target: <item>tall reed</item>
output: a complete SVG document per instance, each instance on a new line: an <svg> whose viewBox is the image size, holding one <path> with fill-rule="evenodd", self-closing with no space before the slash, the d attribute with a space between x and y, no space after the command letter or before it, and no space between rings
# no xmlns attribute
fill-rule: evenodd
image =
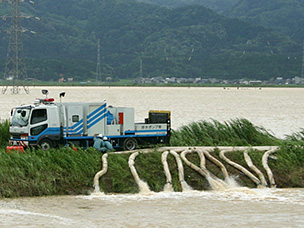
<svg viewBox="0 0 304 228"><path fill-rule="evenodd" d="M258 127L254 125L246 119L236 119L228 122L221 122L214 120L210 121L212 122L204 121L194 122L177 130L173 130L171 140L171 145L174 146L247 146L278 145L279 140L262 127Z"/></svg>
<svg viewBox="0 0 304 228"><path fill-rule="evenodd" d="M297 142L304 141L304 130L303 128L298 132L296 132L290 135L286 135L286 139L289 141Z"/></svg>
<svg viewBox="0 0 304 228"><path fill-rule="evenodd" d="M0 147L4 147L4 146L8 145L9 137L10 139L9 131L9 127L10 123L9 120L3 120L5 121L0 121Z"/></svg>

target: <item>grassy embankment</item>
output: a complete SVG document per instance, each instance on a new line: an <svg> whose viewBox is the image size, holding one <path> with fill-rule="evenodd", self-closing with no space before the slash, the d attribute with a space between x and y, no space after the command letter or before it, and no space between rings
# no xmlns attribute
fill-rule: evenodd
<svg viewBox="0 0 304 228"><path fill-rule="evenodd" d="M45 152L41 150L27 150L24 154L16 152L6 153L5 148L9 137L8 132L9 122L0 123L0 197L34 196L68 194L85 194L93 190L92 181L95 173L101 169L101 154L92 149L80 149L76 152L72 149L66 147ZM278 145L282 147L276 154L278 160L270 160L269 164L273 172L278 187L304 187L304 145L303 141L304 131L288 137L284 140L279 140L263 129L255 126L247 120L242 119L223 123L215 121L211 122L202 121L185 126L173 132L171 143L174 146L249 146ZM128 166L128 155L110 154L108 158L109 169L106 175L101 178L100 182L102 190L106 192L133 193L139 192ZM140 154L136 159L136 168L142 180L146 181L153 191L161 191L166 182L160 153L153 153L149 154ZM184 164L185 172L185 178L188 184L195 189L201 190L210 189L207 180ZM181 187L178 178L177 166L173 156L169 154L168 161L175 191L180 191ZM235 177L239 184L250 187L256 187L248 178L223 162L227 168L229 173ZM249 153L254 163L259 169L263 170L261 162L262 153L258 152ZM246 167L242 152L228 154L229 158ZM207 168L221 179L222 175L218 167L207 161ZM187 159L198 165L199 161L197 154L190 154ZM218 151L214 151L214 156L218 157Z"/></svg>

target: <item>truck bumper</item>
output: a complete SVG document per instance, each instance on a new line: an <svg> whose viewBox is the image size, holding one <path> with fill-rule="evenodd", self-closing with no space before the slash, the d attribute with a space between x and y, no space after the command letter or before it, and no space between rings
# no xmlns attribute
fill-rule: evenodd
<svg viewBox="0 0 304 228"><path fill-rule="evenodd" d="M9 140L9 144L13 146L18 146L27 147L29 144L29 142L24 140Z"/></svg>

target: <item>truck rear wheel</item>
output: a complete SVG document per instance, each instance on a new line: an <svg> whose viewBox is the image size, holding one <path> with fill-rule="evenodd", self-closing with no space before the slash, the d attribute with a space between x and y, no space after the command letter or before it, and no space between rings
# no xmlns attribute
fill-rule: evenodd
<svg viewBox="0 0 304 228"><path fill-rule="evenodd" d="M39 142L39 147L40 145L41 149L46 151L51 149L52 147L53 149L53 142L51 140L47 139L43 139Z"/></svg>
<svg viewBox="0 0 304 228"><path fill-rule="evenodd" d="M124 140L123 145L123 149L127 151L133 150L137 148L138 144L136 139L134 138L128 138Z"/></svg>

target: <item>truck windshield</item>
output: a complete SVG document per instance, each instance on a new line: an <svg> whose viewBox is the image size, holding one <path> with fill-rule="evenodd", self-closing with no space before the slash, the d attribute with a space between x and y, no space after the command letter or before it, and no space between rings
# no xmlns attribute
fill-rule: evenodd
<svg viewBox="0 0 304 228"><path fill-rule="evenodd" d="M29 108L31 107L18 107L20 108L16 108L14 114L12 118L11 125L12 126L27 126L28 124L29 117L31 109Z"/></svg>

